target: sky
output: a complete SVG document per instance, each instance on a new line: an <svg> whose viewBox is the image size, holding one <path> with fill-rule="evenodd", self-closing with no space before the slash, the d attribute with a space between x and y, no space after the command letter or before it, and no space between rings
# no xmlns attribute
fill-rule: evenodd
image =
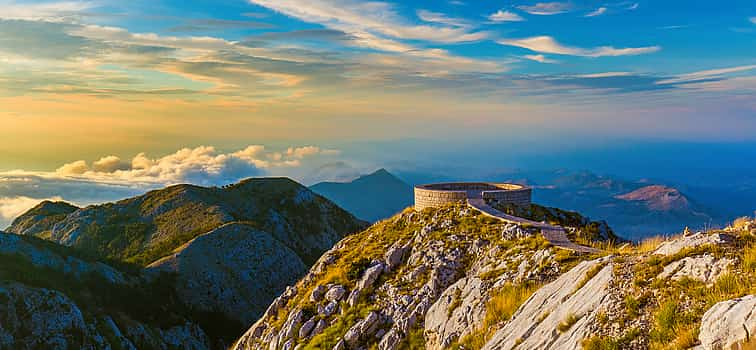
<svg viewBox="0 0 756 350"><path fill-rule="evenodd" d="M501 163L535 152L555 156L567 151L587 150L595 152L629 143L675 143L699 145L730 144L748 152L756 142L756 3L752 1L481 1L238 0L190 1L166 0L86 0L42 1L0 0L0 225L45 197L85 204L114 199L173 183L217 184L260 175L287 175L306 183L352 177L374 167L418 164L431 159L436 167L476 158L478 167L486 166L489 153L508 153Z"/></svg>

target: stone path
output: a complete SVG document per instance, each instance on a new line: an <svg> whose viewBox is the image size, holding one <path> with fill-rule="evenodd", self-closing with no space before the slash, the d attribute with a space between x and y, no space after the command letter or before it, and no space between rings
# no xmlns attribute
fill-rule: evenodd
<svg viewBox="0 0 756 350"><path fill-rule="evenodd" d="M579 245L569 240L564 229L561 227L534 221L507 214L487 204L483 198L470 198L466 200L468 205L488 216L511 223L522 224L527 224L541 229L543 236L548 242L557 247L570 250L581 253L598 253L600 250L590 247Z"/></svg>

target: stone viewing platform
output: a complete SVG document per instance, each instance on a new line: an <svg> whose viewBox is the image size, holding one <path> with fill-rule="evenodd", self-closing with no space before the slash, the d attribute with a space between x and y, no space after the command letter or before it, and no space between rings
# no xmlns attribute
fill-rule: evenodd
<svg viewBox="0 0 756 350"><path fill-rule="evenodd" d="M479 199L495 201L501 203L522 206L527 206L531 205L532 189L522 185L503 183L468 182L470 183L442 183L422 185L416 186L414 190L415 194L415 209L419 211L431 207L439 207L451 203L461 202L463 203L471 199Z"/></svg>
<svg viewBox="0 0 756 350"><path fill-rule="evenodd" d="M530 187L521 185L504 183L498 184L497 183L441 183L415 186L415 210L420 211L427 208L436 208L452 203L464 203L486 215L506 222L535 227L541 230L543 237L554 246L580 253L600 253L598 249L580 245L570 241L562 227L551 225L544 222L538 222L510 215L503 212L489 205L489 201L528 207L531 203L532 191Z"/></svg>

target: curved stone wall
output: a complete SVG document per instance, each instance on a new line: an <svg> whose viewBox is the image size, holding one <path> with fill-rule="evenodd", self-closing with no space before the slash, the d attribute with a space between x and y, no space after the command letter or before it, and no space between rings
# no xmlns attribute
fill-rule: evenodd
<svg viewBox="0 0 756 350"><path fill-rule="evenodd" d="M500 202L524 206L531 205L532 188L516 184L474 183L440 183L417 186L415 188L415 209L419 211L431 207L439 207L450 203L459 202L465 202L468 198L492 200Z"/></svg>

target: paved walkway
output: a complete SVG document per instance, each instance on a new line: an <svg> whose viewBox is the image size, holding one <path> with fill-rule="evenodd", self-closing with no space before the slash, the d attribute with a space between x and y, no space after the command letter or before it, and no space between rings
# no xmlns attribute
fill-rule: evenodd
<svg viewBox="0 0 756 350"><path fill-rule="evenodd" d="M519 224L528 224L535 227L540 228L545 239L554 246L570 250L581 253L598 253L600 250L590 247L579 245L569 240L564 229L561 227L534 221L507 214L487 204L483 198L469 198L466 203L473 208L478 210L485 215L499 219L507 222Z"/></svg>

